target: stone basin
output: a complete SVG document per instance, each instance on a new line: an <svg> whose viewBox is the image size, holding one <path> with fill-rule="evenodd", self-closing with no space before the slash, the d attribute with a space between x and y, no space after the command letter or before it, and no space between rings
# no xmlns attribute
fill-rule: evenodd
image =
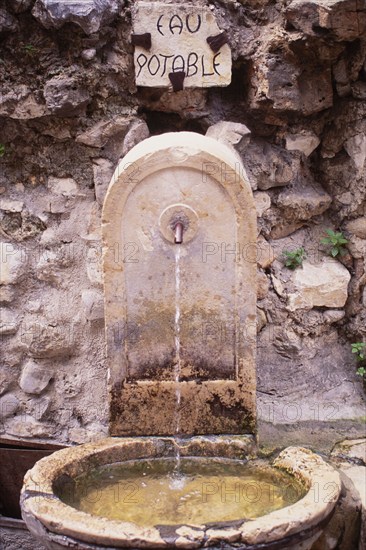
<svg viewBox="0 0 366 550"><path fill-rule="evenodd" d="M226 548L294 550L308 550L321 534L331 517L340 493L340 479L338 473L319 456L304 448L290 447L281 452L271 465L276 469L286 472L302 483L305 489L305 496L293 504L254 519L244 519L233 522L203 525L164 525L145 527L122 521L111 520L84 512L66 504L59 498L57 488L101 466L135 460L174 457L179 444L181 457L221 457L227 459L238 459L256 464L254 440L253 436L199 436L179 440L169 437L109 438L97 443L64 449L39 461L26 475L21 495L22 516L32 534L38 538L46 548L53 549L75 548L80 549L148 548Z"/></svg>

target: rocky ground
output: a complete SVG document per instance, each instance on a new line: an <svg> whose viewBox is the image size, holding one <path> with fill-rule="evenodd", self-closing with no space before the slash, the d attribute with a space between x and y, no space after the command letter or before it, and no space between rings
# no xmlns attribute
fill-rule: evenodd
<svg viewBox="0 0 366 550"><path fill-rule="evenodd" d="M258 397L260 424L264 440L278 445L278 430L282 426L284 443L299 439L316 447L330 447L342 432L356 435L364 430L365 396L350 343L366 341L366 5L359 0L213 1L209 3L221 28L227 30L233 57L233 82L228 88L195 89L173 93L164 89L135 88L131 43L131 1L0 0L0 148L1 316L2 353L0 376L0 429L2 437L50 439L66 443L79 443L107 433L107 406L100 251L100 215L105 191L116 163L136 142L159 132L186 130L209 134L233 143L243 159L254 193L258 214ZM327 228L343 233L349 242L344 254L331 259L321 241ZM283 251L304 248L307 256L302 268L291 270L284 266Z"/></svg>

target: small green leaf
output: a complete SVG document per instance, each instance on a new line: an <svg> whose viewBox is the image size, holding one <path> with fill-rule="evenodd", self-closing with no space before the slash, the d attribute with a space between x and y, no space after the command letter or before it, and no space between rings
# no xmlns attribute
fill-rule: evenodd
<svg viewBox="0 0 366 550"><path fill-rule="evenodd" d="M301 266L303 261L306 257L306 253L304 248L302 247L292 251L284 250L283 253L284 261L284 265L290 269L294 270L297 267Z"/></svg>

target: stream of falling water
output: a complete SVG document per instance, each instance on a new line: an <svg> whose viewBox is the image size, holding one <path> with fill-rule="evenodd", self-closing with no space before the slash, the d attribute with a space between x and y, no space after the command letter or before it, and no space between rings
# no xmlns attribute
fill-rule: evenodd
<svg viewBox="0 0 366 550"><path fill-rule="evenodd" d="M180 285L181 281L180 266L181 248L179 245L175 247L175 372L174 374L176 387L175 391L176 399L176 412L175 410L176 425L175 432L179 437L180 429L180 415L181 393L180 384L181 358L180 353L181 349L180 334ZM175 449L176 471L179 474L180 466L180 448L178 442L176 442Z"/></svg>

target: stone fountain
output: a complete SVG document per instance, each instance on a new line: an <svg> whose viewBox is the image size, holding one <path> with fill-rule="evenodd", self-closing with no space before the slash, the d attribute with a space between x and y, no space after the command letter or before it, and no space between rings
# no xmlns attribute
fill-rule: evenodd
<svg viewBox="0 0 366 550"><path fill-rule="evenodd" d="M339 475L318 456L303 448L288 448L278 456L271 470L256 457L255 344L256 340L256 216L252 193L240 159L230 148L212 139L193 133L182 132L154 137L139 144L122 159L110 184L103 211L105 313L109 373L111 439L62 450L40 461L26 476L21 499L23 517L29 529L48 548L212 548L310 549L329 520L340 493ZM158 461L173 464L172 476L179 475L184 461L190 461L194 470L203 459L224 469L238 468L239 490L233 497L240 511L228 518L224 513L227 501L222 499L222 508L212 521L168 520L163 516L155 523L133 520L127 512L117 519L102 509L97 513L81 505L79 480L83 478L95 490L95 471L114 472L116 464L122 472L135 464L143 473ZM300 491L296 499L253 516L241 511L240 472L244 462L284 484L285 474ZM201 497L201 506L213 504ZM115 500L114 509L121 502L120 497ZM204 496L216 492L212 487ZM148 506L141 501L136 508Z"/></svg>

